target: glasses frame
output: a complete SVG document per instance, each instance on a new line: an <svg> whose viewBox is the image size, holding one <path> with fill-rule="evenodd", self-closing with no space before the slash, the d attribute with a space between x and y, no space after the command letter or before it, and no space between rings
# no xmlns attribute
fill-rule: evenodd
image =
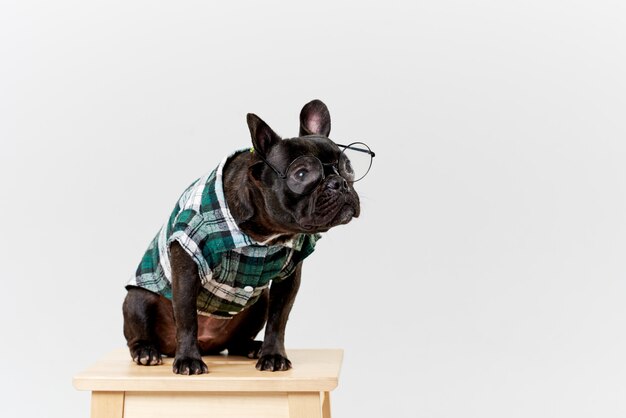
<svg viewBox="0 0 626 418"><path fill-rule="evenodd" d="M370 156L370 163L365 173L359 178L357 180L351 181L340 175L338 167L339 161L331 163L323 163L315 155L309 155L317 160L318 160L322 168L322 176L317 184L312 190L314 190L326 177L324 171L324 167L329 166L333 167L333 171L338 175L350 183L354 183L361 180L369 173L375 154L364 142L354 142L347 145L335 143L338 147L343 148L342 155L348 149L369 154ZM275 167L262 155L253 149L258 157L280 177L281 179L286 180L288 176L287 175L292 164L297 160L305 155L297 157L288 165L284 173L283 173ZM354 145L361 145L366 148L360 148Z"/></svg>

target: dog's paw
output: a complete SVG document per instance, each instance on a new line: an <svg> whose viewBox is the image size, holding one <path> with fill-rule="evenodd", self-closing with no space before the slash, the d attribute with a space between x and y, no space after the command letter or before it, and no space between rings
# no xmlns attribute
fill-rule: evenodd
<svg viewBox="0 0 626 418"><path fill-rule="evenodd" d="M154 346L150 345L141 345L131 350L131 356L134 362L140 365L157 365L162 364L162 360L161 356L159 352Z"/></svg>
<svg viewBox="0 0 626 418"><path fill-rule="evenodd" d="M291 362L285 357L279 354L262 355L256 365L256 369L263 371L284 371L288 370L292 368Z"/></svg>
<svg viewBox="0 0 626 418"><path fill-rule="evenodd" d="M228 354L230 355L247 357L251 359L258 359L260 356L261 349L263 342L256 340L250 340L245 343L240 345L234 345L228 348Z"/></svg>
<svg viewBox="0 0 626 418"><path fill-rule="evenodd" d="M208 373L208 369L207 365L203 362L201 358L187 357L180 357L176 356L173 365L173 372L177 374L188 375L194 375L199 374Z"/></svg>

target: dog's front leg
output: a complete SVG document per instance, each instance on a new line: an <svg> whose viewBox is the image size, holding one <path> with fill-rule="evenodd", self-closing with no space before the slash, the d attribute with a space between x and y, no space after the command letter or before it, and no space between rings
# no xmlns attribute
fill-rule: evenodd
<svg viewBox="0 0 626 418"><path fill-rule="evenodd" d="M193 374L200 374L208 372L208 368L202 360L198 346L197 337L198 329L196 304L200 286L200 280L197 265L185 251L175 240L170 247L170 260L172 271L172 299L174 315L176 326L176 351L173 366L173 371L178 374L188 375Z"/></svg>
<svg viewBox="0 0 626 418"><path fill-rule="evenodd" d="M288 359L284 345L285 330L289 314L293 305L298 290L300 285L301 273L301 262L292 275L279 282L272 282L270 290L269 315L267 321L264 340L260 352L260 357L256 365L257 370L280 371L291 369L291 363Z"/></svg>

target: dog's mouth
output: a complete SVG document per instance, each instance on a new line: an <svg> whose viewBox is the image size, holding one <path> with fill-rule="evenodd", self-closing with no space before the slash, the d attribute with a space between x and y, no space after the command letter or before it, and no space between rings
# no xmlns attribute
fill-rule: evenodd
<svg viewBox="0 0 626 418"><path fill-rule="evenodd" d="M310 216L303 217L299 225L307 231L316 232L325 232L332 227L349 223L354 218L358 217L360 213L360 205L355 193L344 193L340 194L334 193L325 193L316 198L314 204L314 208Z"/></svg>
<svg viewBox="0 0 626 418"><path fill-rule="evenodd" d="M338 225L347 223L354 217L356 213L356 209L352 205L348 204L344 204L337 212L336 216L334 218L331 222L332 225Z"/></svg>

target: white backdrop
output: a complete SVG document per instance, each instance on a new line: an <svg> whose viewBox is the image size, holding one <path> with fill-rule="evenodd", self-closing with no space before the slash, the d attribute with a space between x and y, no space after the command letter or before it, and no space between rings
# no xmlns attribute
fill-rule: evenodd
<svg viewBox="0 0 626 418"><path fill-rule="evenodd" d="M357 188L362 197L362 218L328 233L305 265L302 287L287 330L287 347L344 347L346 359L332 405L336 417L622 417L626 415L626 263L626 126L626 7L623 1L401 1L233 2L59 1L3 1L0 6L0 275L4 291L0 306L3 417L87 417L89 394L73 390L70 377L109 350L123 345L121 306L125 285L150 240L185 187L231 151L250 143L244 114L254 111L285 137L296 135L300 106L317 97L331 108L334 140L367 142L377 154L372 172Z"/></svg>

